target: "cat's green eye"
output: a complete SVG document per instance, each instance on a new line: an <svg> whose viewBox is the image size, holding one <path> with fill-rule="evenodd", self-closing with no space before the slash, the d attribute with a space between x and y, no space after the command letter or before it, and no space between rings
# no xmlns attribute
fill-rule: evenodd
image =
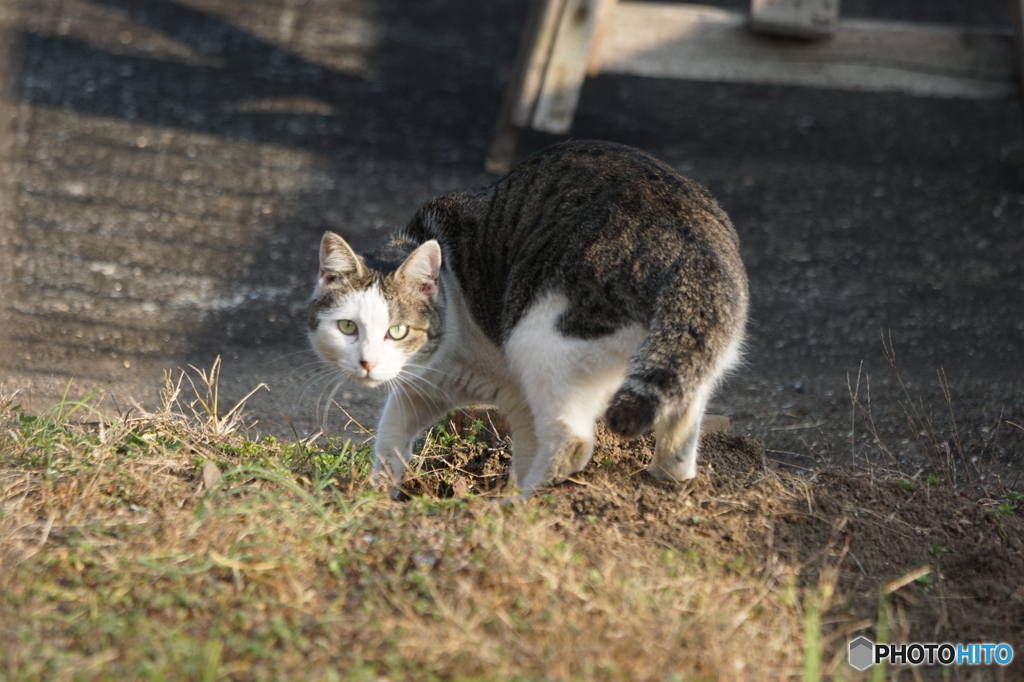
<svg viewBox="0 0 1024 682"><path fill-rule="evenodd" d="M339 331L346 335L354 335L357 331L358 328L355 322L351 320L344 319L338 321L338 325Z"/></svg>
<svg viewBox="0 0 1024 682"><path fill-rule="evenodd" d="M399 340L404 339L408 335L409 329L406 325L394 325L388 329L387 336L394 340Z"/></svg>

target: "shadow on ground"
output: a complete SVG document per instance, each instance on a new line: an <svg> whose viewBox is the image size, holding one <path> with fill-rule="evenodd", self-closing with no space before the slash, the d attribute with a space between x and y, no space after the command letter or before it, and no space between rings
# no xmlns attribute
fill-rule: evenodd
<svg viewBox="0 0 1024 682"><path fill-rule="evenodd" d="M0 103L0 156L1 322L7 387L38 407L58 399L71 374L82 391L101 386L115 409L154 400L162 368L224 360L226 398L238 398L262 381L272 388L250 403L264 430L305 435L317 430L331 394L359 420L372 423L380 398L331 384L305 351L304 317L318 239L325 228L341 231L359 246L404 223L420 203L439 192L487 183L481 164L526 13L522 2L347 0L339 2L69 0L62 2L13 3L0 18L5 37L0 67L7 95ZM587 82L572 136L613 140L643 147L709 187L732 216L741 236L754 299L747 365L722 391L712 409L732 416L735 430L765 438L771 458L809 468L828 463L871 463L914 468L937 446L963 450L1002 475L1019 469L1024 433L1024 323L1020 303L1024 287L1024 131L1017 101L952 101L778 87L708 84L603 76ZM1006 23L1004 4L850 3L844 13L970 23ZM533 133L523 140L524 155L556 139ZM919 408L924 429L909 426L908 414ZM896 368L885 356L883 340L896 351ZM347 421L332 408L329 430Z"/></svg>

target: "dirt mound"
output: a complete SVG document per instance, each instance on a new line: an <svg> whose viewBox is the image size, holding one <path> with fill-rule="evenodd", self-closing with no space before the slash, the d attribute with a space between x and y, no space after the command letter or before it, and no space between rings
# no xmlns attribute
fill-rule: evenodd
<svg viewBox="0 0 1024 682"><path fill-rule="evenodd" d="M1005 641L1024 651L1024 503L1005 490L1001 499L968 499L935 482L879 477L842 469L825 469L803 478L770 466L761 441L727 434L706 434L701 441L700 475L693 481L677 484L656 480L644 472L654 447L651 438L622 442L599 427L594 459L586 469L539 498L564 520L560 525L580 551L607 552L624 543L652 543L705 562L740 570L778 560L800 566L807 581L816 580L822 566L839 564L839 587L850 599L833 607L830 617L837 636L865 630L877 614L880 588L886 583L927 565L931 574L895 593L894 637L906 641ZM426 452L405 488L410 495L459 496L472 492L494 495L505 484L510 456L507 441L498 430L477 424L478 442L439 453ZM464 436L468 425L451 425Z"/></svg>

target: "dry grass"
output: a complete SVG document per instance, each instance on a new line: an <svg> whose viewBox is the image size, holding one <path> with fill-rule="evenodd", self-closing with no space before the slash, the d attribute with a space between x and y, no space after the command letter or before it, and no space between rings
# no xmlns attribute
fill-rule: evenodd
<svg viewBox="0 0 1024 682"><path fill-rule="evenodd" d="M543 500L503 506L481 497L393 502L366 485L369 451L339 442L309 444L249 440L227 420L180 403L180 382L168 382L166 409L143 417L110 419L67 404L38 419L24 414L8 401L0 413L0 631L0 679L327 679L774 680L801 677L805 659L805 604L816 614L827 612L835 578L827 569L820 584L800 587L797 567L770 557L669 549L612 524L596 523L581 534ZM215 462L222 475L211 477L208 462ZM71 424L87 412L90 422Z"/></svg>

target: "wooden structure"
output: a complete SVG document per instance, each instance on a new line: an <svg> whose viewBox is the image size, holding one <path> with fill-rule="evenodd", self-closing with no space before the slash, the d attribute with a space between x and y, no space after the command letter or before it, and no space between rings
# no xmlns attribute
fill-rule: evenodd
<svg viewBox="0 0 1024 682"><path fill-rule="evenodd" d="M1019 91L1017 75L1023 72L1021 30L1022 0L1011 0L1016 30L865 20L839 20L839 0L753 0L752 15L698 5L608 0L533 0L516 62L486 164L488 172L504 174L513 162L520 131L526 128L557 134L569 132L585 77L604 72L692 80L796 85L851 90L901 92L924 96L963 98L997 98ZM752 29L818 40L782 38L757 34ZM816 14L806 11L813 4Z"/></svg>

